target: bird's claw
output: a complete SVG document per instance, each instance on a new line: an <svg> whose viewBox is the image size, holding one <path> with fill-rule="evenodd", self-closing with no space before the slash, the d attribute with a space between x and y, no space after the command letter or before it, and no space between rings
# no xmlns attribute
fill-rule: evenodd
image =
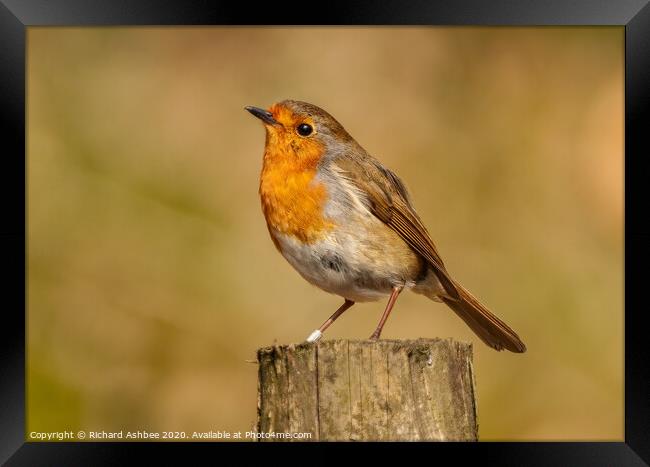
<svg viewBox="0 0 650 467"><path fill-rule="evenodd" d="M322 336L322 332L320 330L316 330L310 334L306 340L309 343L315 343L319 341L320 340Z"/></svg>

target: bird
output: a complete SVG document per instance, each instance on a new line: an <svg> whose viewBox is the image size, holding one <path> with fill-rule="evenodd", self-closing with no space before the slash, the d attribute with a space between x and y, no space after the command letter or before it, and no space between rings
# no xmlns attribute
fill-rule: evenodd
<svg viewBox="0 0 650 467"><path fill-rule="evenodd" d="M378 340L401 291L407 289L446 305L453 310L486 345L498 351L505 349L515 353L525 353L526 346L516 333L451 276L414 206L405 184L396 174L367 152L334 117L318 106L302 101L288 99L273 104L267 109L247 105L245 109L262 122L266 133L259 188L262 210L271 239L277 250L305 280L326 292L343 297L343 304L317 329L308 336L307 342L316 343L330 325L355 303L388 299L383 314L370 340Z"/></svg>

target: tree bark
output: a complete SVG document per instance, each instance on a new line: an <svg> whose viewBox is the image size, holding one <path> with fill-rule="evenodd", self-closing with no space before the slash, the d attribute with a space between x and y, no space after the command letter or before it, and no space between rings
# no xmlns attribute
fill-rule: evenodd
<svg viewBox="0 0 650 467"><path fill-rule="evenodd" d="M257 431L259 441L336 441L347 440L372 441L476 441L478 437L477 413L471 344L439 339L420 339L410 341L390 340L368 341L328 340L317 344L304 343L260 348L257 354L259 366ZM296 433L310 433L292 437Z"/></svg>

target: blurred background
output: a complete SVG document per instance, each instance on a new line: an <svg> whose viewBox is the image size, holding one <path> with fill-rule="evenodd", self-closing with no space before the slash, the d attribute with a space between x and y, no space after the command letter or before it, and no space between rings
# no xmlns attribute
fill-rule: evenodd
<svg viewBox="0 0 650 467"><path fill-rule="evenodd" d="M450 272L520 334L529 349L524 355L498 353L484 346L447 307L411 293L402 294L382 338L450 337L474 343L480 434L482 440L623 440L623 27L539 28L39 28L28 28L28 423L27 431L147 429L153 431L248 431L255 423L257 367L253 362L257 347L301 341L338 307L342 301L307 284L276 251L267 233L257 192L264 141L262 124L242 109L246 104L264 107L288 97L322 106L339 120L361 145L402 177ZM358 304L327 331L326 338L366 338L375 327L385 303Z"/></svg>

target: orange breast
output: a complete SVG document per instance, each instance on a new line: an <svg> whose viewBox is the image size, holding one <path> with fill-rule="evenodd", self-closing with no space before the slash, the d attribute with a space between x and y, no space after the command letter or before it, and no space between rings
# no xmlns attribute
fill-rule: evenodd
<svg viewBox="0 0 650 467"><path fill-rule="evenodd" d="M323 217L323 209L327 196L327 191L325 186L314 181L316 169L317 158L303 158L299 161L295 161L286 155L268 151L265 155L260 184L260 193L263 211L270 231L273 236L271 228L301 240L306 243L311 243L317 240L333 227L333 223Z"/></svg>

